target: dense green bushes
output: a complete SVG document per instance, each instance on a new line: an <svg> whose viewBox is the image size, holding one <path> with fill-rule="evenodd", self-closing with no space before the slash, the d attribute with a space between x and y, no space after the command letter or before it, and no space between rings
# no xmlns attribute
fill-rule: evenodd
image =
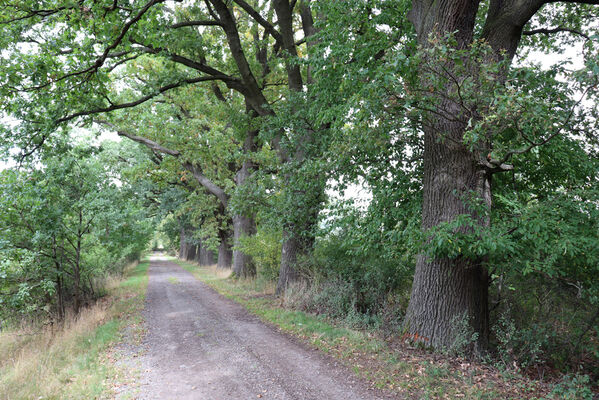
<svg viewBox="0 0 599 400"><path fill-rule="evenodd" d="M0 249L0 320L18 321L23 318L63 318L68 308L73 308L75 313L88 302L103 292L102 284L107 276L120 273L126 264L140 257L152 234L153 223L143 202L143 190L123 180L119 166L111 157L110 152L88 146L72 148L56 156L46 157L40 162L0 172Z"/></svg>

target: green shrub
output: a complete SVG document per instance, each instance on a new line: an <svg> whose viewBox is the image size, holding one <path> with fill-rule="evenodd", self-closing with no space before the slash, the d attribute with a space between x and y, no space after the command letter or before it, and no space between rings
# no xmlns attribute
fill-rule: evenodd
<svg viewBox="0 0 599 400"><path fill-rule="evenodd" d="M581 375L578 374L574 375L566 375L561 379L559 383L555 385L551 393L551 399L576 400L593 400L594 396L590 386L590 379L588 375Z"/></svg>
<svg viewBox="0 0 599 400"><path fill-rule="evenodd" d="M526 277L518 276L506 276L502 283L502 293L492 293L492 298L497 296L502 300L491 316L493 322L491 339L497 354L497 359L503 366L510 367L516 365L523 370L536 373L540 379L547 372L560 372L576 371L581 368L595 379L599 374L599 310L573 286L542 275L532 274Z"/></svg>
<svg viewBox="0 0 599 400"><path fill-rule="evenodd" d="M259 229L255 235L240 238L240 245L236 248L252 257L257 271L258 278L267 281L275 281L278 277L280 265L282 236L280 231L265 229Z"/></svg>
<svg viewBox="0 0 599 400"><path fill-rule="evenodd" d="M506 366L511 366L515 363L524 369L542 363L544 353L543 349L548 347L548 334L545 328L539 325L535 324L527 328L517 329L514 320L510 317L509 312L505 312L499 318L493 328L494 335L497 341L497 352L499 360Z"/></svg>
<svg viewBox="0 0 599 400"><path fill-rule="evenodd" d="M361 314L375 315L382 313L387 305L390 296L399 294L403 295L403 304L407 304L412 271L410 266L403 265L401 261L396 259L383 257L375 251L371 253L354 246L353 241L343 235L331 235L319 241L316 246L312 263L312 274L315 280L322 282L333 282L333 286L338 286L340 281L349 289L353 291L352 300L354 305L351 309Z"/></svg>
<svg viewBox="0 0 599 400"><path fill-rule="evenodd" d="M446 351L449 354L455 356L466 356L474 354L476 350L473 345L477 342L479 335L472 327L470 323L470 319L465 311L463 314L453 317L451 323L453 331L452 335L454 339L452 343Z"/></svg>

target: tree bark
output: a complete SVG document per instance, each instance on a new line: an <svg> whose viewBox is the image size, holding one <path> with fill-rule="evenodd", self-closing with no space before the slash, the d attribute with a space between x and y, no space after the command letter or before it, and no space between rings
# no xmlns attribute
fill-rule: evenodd
<svg viewBox="0 0 599 400"><path fill-rule="evenodd" d="M204 246L201 246L200 251L200 265L205 266L211 266L216 264L215 260L215 256L214 252L208 249Z"/></svg>
<svg viewBox="0 0 599 400"><path fill-rule="evenodd" d="M283 194L287 199L286 215L283 216L283 238L279 276L276 290L276 294L282 294L289 284L301 279L298 263L311 254L314 242L314 228L324 195L324 183L319 171L314 171L312 176L306 176L305 171L300 172L296 169L302 167L313 155L316 132L311 128L305 127L302 132L296 132L297 137L294 149L288 154L286 150L279 149L279 157L283 163L293 165L285 175L286 186ZM291 92L300 93L304 90L304 83L299 64L292 60L298 56L296 41L294 37L293 10L288 0L273 0L273 6L276 13L281 36L282 47L286 54L285 64L287 75L287 86ZM315 33L310 8L308 2L301 2L301 19L305 37L311 46L309 37ZM312 77L308 68L307 74L308 82ZM299 111L297 106L293 106L294 113Z"/></svg>
<svg viewBox="0 0 599 400"><path fill-rule="evenodd" d="M194 260L196 263L201 264L201 262L202 246L201 241L199 241L196 247L196 250Z"/></svg>
<svg viewBox="0 0 599 400"><path fill-rule="evenodd" d="M179 255L179 259L185 259L186 257L187 251L186 232L184 226L181 226L180 231L180 240Z"/></svg>
<svg viewBox="0 0 599 400"><path fill-rule="evenodd" d="M283 238L281 256L281 263L276 291L276 294L282 294L290 284L301 279L301 263L309 258L313 249L315 240L314 231L324 194L324 185L318 171L310 180L307 176L299 177L289 176L288 191L285 195L290 197L290 203L287 207L294 207L293 211L283 216ZM291 191L290 187L297 187L303 182L303 189ZM294 178L299 178L297 185L293 182Z"/></svg>
<svg viewBox="0 0 599 400"><path fill-rule="evenodd" d="M281 257L281 264L279 272L279 278L277 283L276 292L277 295L284 293L289 284L299 281L301 277L298 268L298 260L308 255L312 246L302 242L301 238L294 234L291 229L288 228L283 230L283 237Z"/></svg>
<svg viewBox="0 0 599 400"><path fill-rule="evenodd" d="M482 259L472 260L461 258L450 259L446 258L430 259L423 254L418 256L409 306L406 314L405 327L418 340L438 348L451 347L458 333L454 328L458 318L466 318L473 331L478 333L477 347L481 349L486 347L489 331L488 302L488 275ZM422 223L422 227L425 231L445 222L452 221L460 215L473 213L464 199L474 192L482 196L490 208L490 180L477 166L476 160L466 148L458 149L446 142L442 143L437 140L437 133L426 129L425 134L425 148ZM461 132L461 127L453 127L448 123L442 123L439 127L457 133ZM479 223L488 226L488 219Z"/></svg>
<svg viewBox="0 0 599 400"><path fill-rule="evenodd" d="M415 339L438 348L449 347L453 344L458 333L455 324L459 318L466 318L472 330L478 334L474 349L482 350L487 346L489 331L488 290L489 281L484 256L478 259L452 258L429 259L422 253L417 260L411 296L405 319L404 326ZM459 215L469 215L483 228L490 226L489 215L477 215L465 199L473 194L479 198L489 212L492 206L491 187L492 172L481 167L480 156L463 145L463 135L468 125L457 118L450 120L429 115L431 123L424 129L424 161L422 227L425 232L441 223L455 220ZM475 20L479 7L480 0L455 0L442 2L431 0L413 0L409 17L414 25L420 45L426 47L430 45L430 35L440 37L448 33L454 33L458 48L464 49L472 43ZM492 0L481 35L494 51L494 62L504 60L511 61L516 52L524 26L546 1ZM451 92L433 94L447 114L456 117L460 115L459 105L449 100ZM476 151L485 154L490 153L491 137L486 143L482 143ZM499 83L505 76L498 76Z"/></svg>
<svg viewBox="0 0 599 400"><path fill-rule="evenodd" d="M82 302L81 283L80 264L81 260L81 238L83 234L83 219L82 212L83 211L79 210L79 223L77 233L77 244L75 250L75 260L73 264L74 295L74 311L76 315L79 313L81 306Z"/></svg>
<svg viewBox="0 0 599 400"><path fill-rule="evenodd" d="M217 264L218 268L227 269L231 268L232 262L232 250L230 241L231 237L230 230L219 230L219 235L220 243L218 253L218 259Z"/></svg>
<svg viewBox="0 0 599 400"><path fill-rule="evenodd" d="M197 249L197 245L190 244L189 246L188 244L188 249L185 260L186 259L188 261L194 261L196 254Z"/></svg>
<svg viewBox="0 0 599 400"><path fill-rule="evenodd" d="M475 347L484 348L487 343L489 330L487 297L488 289L487 271L480 260L436 258L432 260L422 253L417 260L411 295L404 323L405 328L416 340L437 348L451 347L458 333L455 328L458 318L467 318L467 322L478 335ZM466 125L457 118L451 121L438 116L428 115L429 124L424 129L424 159L422 229L426 231L442 223L451 221L463 214L472 215L473 211L465 200L475 193L490 201L490 178L479 168L476 156L462 143ZM424 47L429 46L430 35L441 37L445 34L454 32L458 48L465 48L472 42L475 19L479 4L479 0L460 0L444 2L414 0L410 18L415 27L420 45ZM449 115L460 116L459 106L450 100L443 100L443 93L431 95L439 97L439 107L443 107ZM480 221L485 225L489 221Z"/></svg>
<svg viewBox="0 0 599 400"><path fill-rule="evenodd" d="M254 235L256 232L256 226L253 218L240 215L235 215L233 218L233 230L234 234L233 237L234 241L233 258L233 271L237 277L245 278L256 276L256 269L251 257L239 249L240 241L241 237Z"/></svg>
<svg viewBox="0 0 599 400"><path fill-rule="evenodd" d="M256 232L256 223L252 216L238 214L232 216L233 224L233 236L234 241L233 258L233 271L235 276L243 278L252 277L256 275L256 269L251 257L239 249L240 244L240 239L245 236L253 236ZM241 169L236 174L235 179L237 187L243 186L254 171L257 168L249 158L243 161ZM252 130L247 133L243 146L244 154L248 155L256 150L255 140L259 132ZM252 112L248 103L246 106L248 112Z"/></svg>

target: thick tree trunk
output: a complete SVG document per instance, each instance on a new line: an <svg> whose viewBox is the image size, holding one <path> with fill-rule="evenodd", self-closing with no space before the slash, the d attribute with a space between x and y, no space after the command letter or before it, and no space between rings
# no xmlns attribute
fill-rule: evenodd
<svg viewBox="0 0 599 400"><path fill-rule="evenodd" d="M190 244L188 246L188 250L185 259L188 261L194 261L196 255L197 247L196 245Z"/></svg>
<svg viewBox="0 0 599 400"><path fill-rule="evenodd" d="M256 275L256 269L251 257L239 249L240 243L240 239L245 236L250 236L256 234L256 225L253 217L242 215L233 215L233 237L234 241L233 258L233 271L236 276L244 278L251 277ZM243 162L240 170L236 173L235 180L238 187L243 186L256 167L252 161L248 159ZM249 154L255 151L255 139L258 133L258 131L248 131L245 139L243 148L245 154ZM249 104L246 104L247 113L251 112Z"/></svg>
<svg viewBox="0 0 599 400"><path fill-rule="evenodd" d="M420 255L417 261L410 301L405 320L405 326L415 339L438 348L451 347L458 333L455 328L459 318L466 318L473 331L478 333L477 348L484 348L487 343L489 330L487 297L488 289L488 274L481 260L471 260L463 258L446 259L448 258L430 259L424 255ZM465 200L475 193L483 197L490 208L490 184L484 171L479 168L472 154L463 146L458 146L450 141L438 142L438 132L425 132L425 149L423 193L422 227L425 231L438 225L443 222L451 221L461 215L473 213ZM438 127L460 134L462 127L445 123ZM489 225L487 219L479 219L481 224Z"/></svg>
<svg viewBox="0 0 599 400"><path fill-rule="evenodd" d="M281 254L281 262L276 293L280 294L284 292L288 285L300 279L301 275L299 270L301 262L305 260L311 255L315 241L314 232L317 222L319 213L324 197L324 181L317 170L311 178L304 174L296 173L290 174L286 177L288 182L284 194L287 198L287 207L290 211L283 218L283 240Z"/></svg>
<svg viewBox="0 0 599 400"><path fill-rule="evenodd" d="M301 277L298 266L298 261L309 255L312 247L312 244L302 240L297 234L293 234L290 229L283 229L283 239L281 257L281 263L279 273L279 277L276 289L276 294L279 295L283 293L290 284L299 281Z"/></svg>
<svg viewBox="0 0 599 400"><path fill-rule="evenodd" d="M443 258L431 259L422 253L417 260L411 296L405 319L404 326L414 339L437 348L450 348L462 332L457 331L463 318L478 337L473 345L476 350L485 348L488 340L489 327L488 304L488 274L481 259L475 260L458 257L453 259ZM441 223L455 220L460 215L470 215L483 226L488 226L489 220L485 217L477 216L469 203L474 195L484 200L489 210L491 199L490 175L481 167L476 155L463 144L463 137L466 127L459 105L451 101L451 88L438 88L442 92L430 94L437 97L438 105L451 120L436 115L426 115L428 125L424 129L424 161L422 227L425 232ZM420 44L425 47L430 45L430 35L441 37L448 33L454 33L458 48L466 48L472 41L475 17L479 6L478 0L438 2L431 0L414 0L409 19L414 23ZM430 60L434 66L437 60Z"/></svg>
<svg viewBox="0 0 599 400"><path fill-rule="evenodd" d="M219 246L217 266L220 268L226 269L231 268L232 262L232 250L230 240L231 238L230 231L220 230L219 233L220 244Z"/></svg>
<svg viewBox="0 0 599 400"><path fill-rule="evenodd" d="M237 248L240 244L240 239L241 237L254 235L256 231L256 227L254 219L240 215L235 215L233 218L234 243L233 256L233 271L237 277L245 278L255 276L256 272L255 266L251 257Z"/></svg>
<svg viewBox="0 0 599 400"><path fill-rule="evenodd" d="M202 245L201 241L199 241L196 247L196 250L194 260L196 262L199 264L201 264Z"/></svg>
<svg viewBox="0 0 599 400"><path fill-rule="evenodd" d="M491 211L491 173L507 169L500 165L491 164L492 169L481 168L481 164L488 166L484 160L491 151L491 136L485 143L481 141L475 153L463 145L463 137L467 124L460 116L459 104L451 101L452 94L450 90L433 94L446 115L451 116L451 120L429 115L430 125L425 130L422 227L426 230L465 214L474 218L483 229L491 224L488 216L478 215L463 199L474 194L486 207L487 211ZM487 345L489 329L488 302L488 273L484 266L485 257L467 260L463 258L445 259L428 259L422 254L417 261L411 297L405 320L405 327L417 339L436 347L451 346L458 334L453 323L460 318L467 318L470 326L479 335L475 346L481 349ZM415 28L420 45L424 47L430 46L430 36L442 37L449 33L454 33L458 49L465 49L472 43L475 20L481 0L453 0L449 1L413 0L409 17ZM493 50L491 62L506 61L511 62L516 52L525 25L547 1L491 0L481 36ZM505 79L506 68L496 78L499 83Z"/></svg>
<svg viewBox="0 0 599 400"><path fill-rule="evenodd" d="M205 266L210 266L216 264L215 260L215 256L214 252L204 247L203 246L201 250L200 261L200 265Z"/></svg>
<svg viewBox="0 0 599 400"><path fill-rule="evenodd" d="M179 259L185 259L187 251L186 232L184 227L182 226L180 229L180 240L179 255Z"/></svg>
<svg viewBox="0 0 599 400"><path fill-rule="evenodd" d="M56 281L56 290L57 302L58 320L63 322L65 314L64 300L63 287L60 269L60 264L56 263L57 272Z"/></svg>
<svg viewBox="0 0 599 400"><path fill-rule="evenodd" d="M213 251L208 249L201 241L198 247L198 251L199 255L198 257L198 261L201 266L211 266L216 264L215 259L215 255Z"/></svg>
<svg viewBox="0 0 599 400"><path fill-rule="evenodd" d="M56 288L57 304L58 320L62 322L64 319L65 314L64 299L62 277L62 267L58 257L58 248L55 237L53 237L53 255L56 272Z"/></svg>
<svg viewBox="0 0 599 400"><path fill-rule="evenodd" d="M80 265L81 267L81 250L83 230L83 217L82 212L83 211L79 210L79 223L77 233L77 244L75 250L75 260L73 268L74 292L74 311L76 315L79 313L82 303L81 276Z"/></svg>

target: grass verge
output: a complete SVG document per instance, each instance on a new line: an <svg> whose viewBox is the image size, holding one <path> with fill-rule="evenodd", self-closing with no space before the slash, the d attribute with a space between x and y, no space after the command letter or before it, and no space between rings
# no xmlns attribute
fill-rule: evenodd
<svg viewBox="0 0 599 400"><path fill-rule="evenodd" d="M274 296L274 285L253 280L229 280L229 272L210 267L201 267L197 264L171 259L223 295L241 304L264 321L275 325L285 332L294 336L339 360L358 376L368 381L374 387L396 393L399 397L422 399L551 399L549 386L520 376L503 372L499 369L457 358L452 358L409 346L398 341L385 341L372 332L354 330L335 323L325 317L284 308L281 299Z"/></svg>
<svg viewBox="0 0 599 400"><path fill-rule="evenodd" d="M140 328L141 324L140 312L143 306L148 278L147 273L149 263L145 261L127 269L125 278L121 280L112 280L108 285L108 294L93 305L81 311L80 315L67 317L60 328L48 328L36 331L31 328L23 328L17 331L5 331L0 333L0 398L8 400L27 399L94 399L111 397L111 383L117 375L118 371L111 359L108 349L121 338L121 329L126 325Z"/></svg>

